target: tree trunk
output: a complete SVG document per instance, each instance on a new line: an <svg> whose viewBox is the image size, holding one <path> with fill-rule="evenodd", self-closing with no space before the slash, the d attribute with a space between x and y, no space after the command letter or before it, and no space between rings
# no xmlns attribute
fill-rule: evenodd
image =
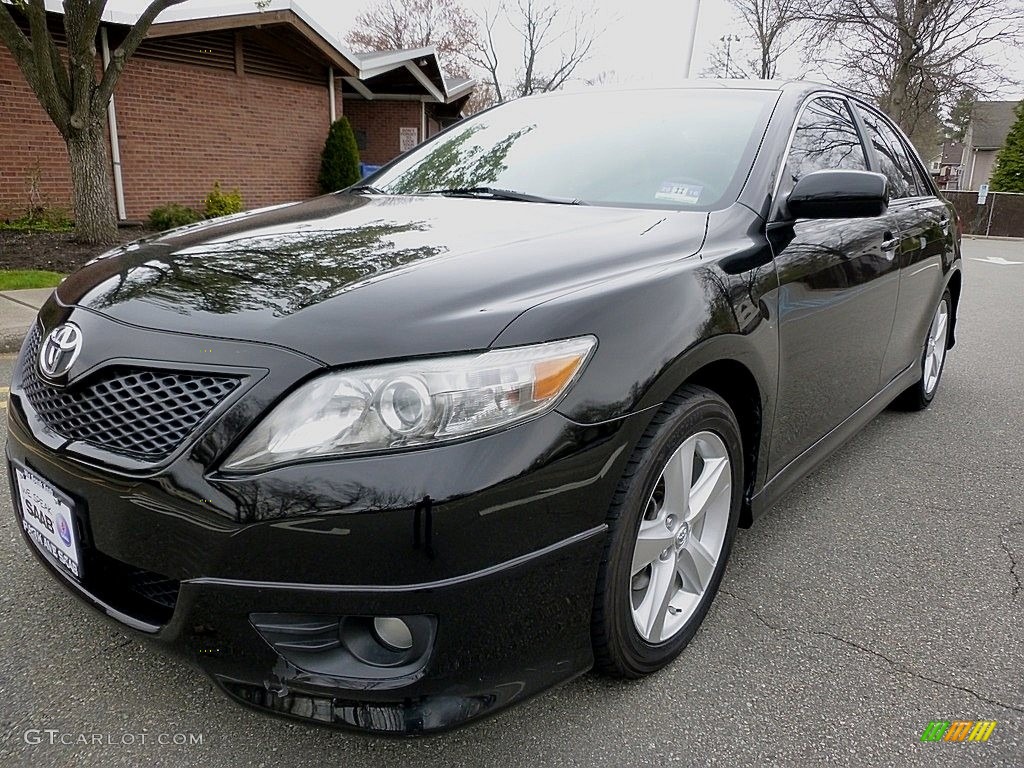
<svg viewBox="0 0 1024 768"><path fill-rule="evenodd" d="M72 134L65 139L70 160L73 190L75 229L76 240L84 243L102 245L116 242L117 222L114 201L112 173L106 139L102 123Z"/></svg>

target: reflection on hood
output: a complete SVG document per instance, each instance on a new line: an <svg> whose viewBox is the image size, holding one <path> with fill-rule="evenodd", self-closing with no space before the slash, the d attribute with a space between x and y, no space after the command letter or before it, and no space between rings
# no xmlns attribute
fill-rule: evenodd
<svg viewBox="0 0 1024 768"><path fill-rule="evenodd" d="M167 254L157 254L137 264L122 263L117 276L105 281L90 293L90 304L97 310L142 297L167 309L184 314L199 311L217 314L232 314L247 310L268 310L280 318L386 276L393 271L448 250L440 245L416 244L416 239L402 236L426 230L425 222L398 223L381 220L352 228L339 228L305 232L267 231L215 240Z"/></svg>

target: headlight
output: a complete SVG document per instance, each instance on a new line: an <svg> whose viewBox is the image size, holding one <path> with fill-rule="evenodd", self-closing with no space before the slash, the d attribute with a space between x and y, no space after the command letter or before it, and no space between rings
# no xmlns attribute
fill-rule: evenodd
<svg viewBox="0 0 1024 768"><path fill-rule="evenodd" d="M308 457L385 451L452 440L510 426L551 408L574 380L596 344L595 337L585 337L475 354L426 359L340 371L319 376L296 389L253 429L223 465L228 470L260 469L283 462Z"/></svg>

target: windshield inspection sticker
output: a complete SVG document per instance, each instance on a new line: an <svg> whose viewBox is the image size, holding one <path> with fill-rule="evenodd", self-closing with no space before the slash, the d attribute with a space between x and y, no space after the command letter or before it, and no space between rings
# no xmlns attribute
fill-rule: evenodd
<svg viewBox="0 0 1024 768"><path fill-rule="evenodd" d="M697 185L667 181L662 183L661 187L655 196L656 199L679 203L690 204L697 204L704 187Z"/></svg>

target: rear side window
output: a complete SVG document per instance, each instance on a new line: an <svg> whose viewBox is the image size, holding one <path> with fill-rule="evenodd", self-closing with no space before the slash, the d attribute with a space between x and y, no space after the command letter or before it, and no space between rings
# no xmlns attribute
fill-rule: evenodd
<svg viewBox="0 0 1024 768"><path fill-rule="evenodd" d="M915 178L917 182L918 195L925 196L933 196L934 193L929 183L920 163L912 162L913 169ZM914 150L910 150L907 155L912 155ZM913 156L909 157L913 161Z"/></svg>
<svg viewBox="0 0 1024 768"><path fill-rule="evenodd" d="M872 144L879 162L879 170L888 178L890 199L897 199L927 194L926 190L919 189L919 181L914 171L914 166L902 142L894 130L879 115L857 108L867 128L868 137Z"/></svg>
<svg viewBox="0 0 1024 768"><path fill-rule="evenodd" d="M803 110L796 128L787 160L787 175L793 182L813 171L823 169L840 169L867 170L865 151L846 103L841 98L819 97L809 102Z"/></svg>

